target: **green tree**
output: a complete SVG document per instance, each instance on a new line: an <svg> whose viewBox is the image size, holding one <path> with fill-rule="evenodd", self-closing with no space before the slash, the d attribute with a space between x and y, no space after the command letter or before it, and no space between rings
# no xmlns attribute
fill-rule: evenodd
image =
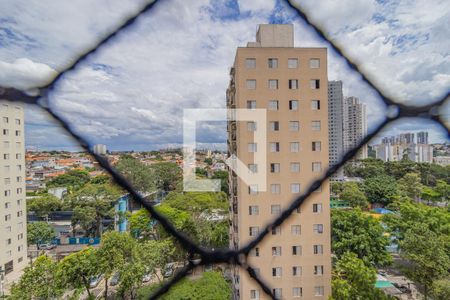
<svg viewBox="0 0 450 300"><path fill-rule="evenodd" d="M404 238L399 245L401 249L403 257L408 260L411 266L407 267L406 272L407 276L413 280L423 285L424 289L424 295L426 300L434 281L437 280L442 279L449 275L450 263L450 259L447 244L448 240L432 231L425 225L418 224L406 231Z"/></svg>
<svg viewBox="0 0 450 300"><path fill-rule="evenodd" d="M68 201L73 209L83 207L86 209L90 209L95 212L95 236L100 236L102 231L102 220L105 218L111 218L115 215L114 204L120 196L121 191L117 187L106 184L101 185L97 184L88 184L69 197Z"/></svg>
<svg viewBox="0 0 450 300"><path fill-rule="evenodd" d="M450 202L450 184L449 184L443 180L438 180L435 187L435 191L440 194L440 201L443 201L447 203Z"/></svg>
<svg viewBox="0 0 450 300"><path fill-rule="evenodd" d="M129 228L132 235L134 238L142 237L146 239L151 238L156 238L155 233L151 224L151 220L150 213L144 208L132 213L128 218Z"/></svg>
<svg viewBox="0 0 450 300"><path fill-rule="evenodd" d="M27 239L28 245L37 245L46 243L50 243L55 237L56 235L54 230L53 227L46 222L34 222L32 223L28 223L27 226Z"/></svg>
<svg viewBox="0 0 450 300"><path fill-rule="evenodd" d="M157 211L167 218L174 226L177 229L194 238L197 236L196 226L192 218L188 212L174 208L165 204L163 204L157 207L156 206ZM163 238L171 237L171 235L167 234L160 224L157 225L158 237Z"/></svg>
<svg viewBox="0 0 450 300"><path fill-rule="evenodd" d="M347 252L352 252L356 254L358 258L362 259L366 265L372 266L377 265L385 265L390 263L392 259L385 247L389 244L389 240L384 234L383 228L378 220L369 215L364 214L359 208L352 210L332 210L331 219L332 232L331 236L332 242L332 250L338 258L339 258Z"/></svg>
<svg viewBox="0 0 450 300"><path fill-rule="evenodd" d="M51 212L56 211L60 209L62 205L62 201L53 195L51 194L44 194L44 195L34 198L27 200L27 210L35 212L36 215L41 218L46 218L44 219L48 220L48 216Z"/></svg>
<svg viewBox="0 0 450 300"><path fill-rule="evenodd" d="M72 170L56 177L47 182L46 185L48 188L55 187L65 187L70 188L74 190L76 190L80 188L90 181L90 177L88 172L83 170Z"/></svg>
<svg viewBox="0 0 450 300"><path fill-rule="evenodd" d="M420 175L417 173L406 173L398 182L398 184L399 190L409 197L410 199L414 200L418 200L422 193L423 187L421 183Z"/></svg>
<svg viewBox="0 0 450 300"><path fill-rule="evenodd" d="M75 237L76 230L78 225L84 230L86 236L90 236L95 235L96 215L95 211L89 206L84 207L82 206L75 206L73 209L73 214L71 219L72 231L73 237Z"/></svg>
<svg viewBox="0 0 450 300"><path fill-rule="evenodd" d="M206 158L205 157L204 162L210 166L211 166L213 162L212 158Z"/></svg>
<svg viewBox="0 0 450 300"><path fill-rule="evenodd" d="M174 208L188 212L192 215L196 216L203 212L210 212L213 210L220 210L227 211L228 207L228 202L227 195L222 192L185 192L187 193L170 192L165 199L164 204Z"/></svg>
<svg viewBox="0 0 450 300"><path fill-rule="evenodd" d="M355 182L347 182L343 185L343 189L339 196L340 199L348 201L350 206L353 207L359 207L363 209L367 208L369 204L369 203L366 196L363 191L359 188L359 185Z"/></svg>
<svg viewBox="0 0 450 300"><path fill-rule="evenodd" d="M178 183L182 182L182 171L180 167L176 163L168 162L163 162L159 163L151 164L151 168L154 172L154 181L158 189L165 191L174 191L177 187Z"/></svg>
<svg viewBox="0 0 450 300"><path fill-rule="evenodd" d="M350 177L361 177L365 179L379 175L385 174L385 169L384 162L379 159L367 158L369 159L360 160L356 162L347 163L344 168L344 172Z"/></svg>
<svg viewBox="0 0 450 300"><path fill-rule="evenodd" d="M398 190L396 182L394 178L390 176L386 175L377 175L372 177L367 178L364 182L364 191L368 199L372 203L387 204L391 202L394 197L398 195Z"/></svg>
<svg viewBox="0 0 450 300"><path fill-rule="evenodd" d="M108 297L108 281L111 276L122 267L124 266L127 260L132 254L135 246L135 242L133 238L127 233L121 233L114 231L103 234L102 239L100 246L97 251L98 260L100 272L104 274L105 282L105 287L104 296L106 300Z"/></svg>
<svg viewBox="0 0 450 300"><path fill-rule="evenodd" d="M93 177L90 182L92 184L104 184L111 183L111 177L107 175L98 175L94 177Z"/></svg>
<svg viewBox="0 0 450 300"><path fill-rule="evenodd" d="M203 178L207 177L208 173L207 172L204 168L196 167L195 170L195 174L199 177L203 177Z"/></svg>
<svg viewBox="0 0 450 300"><path fill-rule="evenodd" d="M362 299L367 300L378 300L389 299L382 291L375 288L376 276L376 272L375 268L366 265L362 260L357 257L355 253L345 252L337 262L333 271L332 286L332 295L329 300L358 300Z"/></svg>
<svg viewBox="0 0 450 300"><path fill-rule="evenodd" d="M144 164L138 160L129 155L127 156L122 156L119 160L115 167L126 179L130 181L133 186L138 190L144 192L151 192L156 190L155 179L155 174L154 170L150 167Z"/></svg>
<svg viewBox="0 0 450 300"><path fill-rule="evenodd" d="M229 191L228 178L229 175L227 171L222 170L218 170L213 174L212 179L220 179L221 181L221 191L229 195Z"/></svg>
<svg viewBox="0 0 450 300"><path fill-rule="evenodd" d="M157 270L162 270L166 264L173 260L175 253L175 247L173 243L169 239L157 241L155 240L146 241L137 244L137 257L140 262L143 266L146 274L151 273L157 278L160 283L164 279L160 277L160 272Z"/></svg>
<svg viewBox="0 0 450 300"><path fill-rule="evenodd" d="M445 278L447 279L441 279L433 281L431 293L430 293L433 299L436 300L446 300L450 299L450 278Z"/></svg>
<svg viewBox="0 0 450 300"><path fill-rule="evenodd" d="M198 299L213 300L227 300L232 298L232 292L230 284L225 279L221 273L213 271L203 273L201 278L192 280L186 278L182 280L170 289L171 290L159 298L162 300ZM148 299L159 286L153 286L145 287L138 291L138 299Z"/></svg>
<svg viewBox="0 0 450 300"><path fill-rule="evenodd" d="M340 182L331 182L330 186L330 190L333 197L339 197L344 188L344 183Z"/></svg>
<svg viewBox="0 0 450 300"><path fill-rule="evenodd" d="M440 200L440 194L434 189L430 187L424 187L422 191L422 199L426 200L428 203L432 202L436 202Z"/></svg>
<svg viewBox="0 0 450 300"><path fill-rule="evenodd" d="M31 265L26 267L18 283L14 283L11 288L11 294L7 299L14 300L51 299L59 298L65 292L61 287L59 279L56 275L57 265L52 259L45 255L41 255Z"/></svg>
<svg viewBox="0 0 450 300"><path fill-rule="evenodd" d="M92 297L90 289L90 279L95 276L99 276L100 272L99 259L98 260L97 250L91 247L87 247L80 251L67 256L60 261L57 268L57 275L66 289L71 288L75 289L84 288L89 296L87 297Z"/></svg>

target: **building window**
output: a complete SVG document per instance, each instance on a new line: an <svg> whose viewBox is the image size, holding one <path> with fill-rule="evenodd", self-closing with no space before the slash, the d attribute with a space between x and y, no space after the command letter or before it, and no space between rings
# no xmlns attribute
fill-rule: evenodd
<svg viewBox="0 0 450 300"><path fill-rule="evenodd" d="M268 109L271 111L278 111L279 109L279 104L278 100L269 100L268 105Z"/></svg>
<svg viewBox="0 0 450 300"><path fill-rule="evenodd" d="M271 132L272 131L279 131L279 122L277 121L271 121L272 122L269 122Z"/></svg>
<svg viewBox="0 0 450 300"><path fill-rule="evenodd" d="M259 207L257 206L249 206L249 215L259 215Z"/></svg>
<svg viewBox="0 0 450 300"><path fill-rule="evenodd" d="M255 236L259 234L259 227L255 226L251 227L249 227L249 235L251 236Z"/></svg>
<svg viewBox="0 0 450 300"><path fill-rule="evenodd" d="M258 185L254 184L250 185L249 185L248 189L248 193L251 195L255 195L258 194Z"/></svg>
<svg viewBox="0 0 450 300"><path fill-rule="evenodd" d="M290 79L289 82L289 89L298 89L298 80L296 79Z"/></svg>
<svg viewBox="0 0 450 300"><path fill-rule="evenodd" d="M289 131L299 131L299 122L297 121L289 121Z"/></svg>
<svg viewBox="0 0 450 300"><path fill-rule="evenodd" d="M314 110L320 110L320 100L312 100L311 103L311 109Z"/></svg>
<svg viewBox="0 0 450 300"><path fill-rule="evenodd" d="M6 184L10 184L10 178L4 178L4 183Z"/></svg>
<svg viewBox="0 0 450 300"><path fill-rule="evenodd" d="M16 149L20 149L21 147L21 143L20 142L16 142Z"/></svg>
<svg viewBox="0 0 450 300"><path fill-rule="evenodd" d="M321 162L313 162L312 165L312 171L315 172L321 172L322 168L321 167Z"/></svg>
<svg viewBox="0 0 450 300"><path fill-rule="evenodd" d="M248 152L257 152L257 144L255 143L248 143Z"/></svg>
<svg viewBox="0 0 450 300"><path fill-rule="evenodd" d="M8 214L7 215L6 214L4 218L5 220L6 221L10 221L11 220L11 216L12 215Z"/></svg>
<svg viewBox="0 0 450 300"><path fill-rule="evenodd" d="M250 299L260 299L260 294L259 290L250 290Z"/></svg>
<svg viewBox="0 0 450 300"><path fill-rule="evenodd" d="M256 68L256 59L254 58L246 58L246 68L248 69L252 69Z"/></svg>
<svg viewBox="0 0 450 300"><path fill-rule="evenodd" d="M18 240L24 239L23 238L23 233L19 233L21 234L18 234Z"/></svg>
<svg viewBox="0 0 450 300"><path fill-rule="evenodd" d="M254 89L252 90L256 89L256 80L252 79L248 79L247 81L246 79L246 85L247 89Z"/></svg>
<svg viewBox="0 0 450 300"><path fill-rule="evenodd" d="M7 136L9 134L9 130L7 129L3 129L3 135Z"/></svg>
<svg viewBox="0 0 450 300"><path fill-rule="evenodd" d="M295 298L302 297L302 288L300 287L294 287L292 290L292 296Z"/></svg>
<svg viewBox="0 0 450 300"><path fill-rule="evenodd" d="M313 89L319 89L320 87L320 80L318 79L314 79L310 80L310 88Z"/></svg>
<svg viewBox="0 0 450 300"><path fill-rule="evenodd" d="M320 131L321 129L321 122L319 121L311 121L311 129L314 131Z"/></svg>
<svg viewBox="0 0 450 300"><path fill-rule="evenodd" d="M270 166L270 172L273 173L279 173L280 171L280 164L278 163L271 163Z"/></svg>
<svg viewBox="0 0 450 300"><path fill-rule="evenodd" d="M21 120L19 119L15 119L15 123L16 125L20 125L21 124Z"/></svg>
<svg viewBox="0 0 450 300"><path fill-rule="evenodd" d="M4 160L8 160L9 158L9 154L4 154L3 156Z"/></svg>
<svg viewBox="0 0 450 300"><path fill-rule="evenodd" d="M272 69L276 69L278 66L278 59L274 58L269 58L268 61L268 68Z"/></svg>
<svg viewBox="0 0 450 300"><path fill-rule="evenodd" d="M271 142L270 145L270 151L273 152L278 152L280 151L280 147L279 142Z"/></svg>
<svg viewBox="0 0 450 300"><path fill-rule="evenodd" d="M297 68L298 66L298 59L294 58L289 58L288 61L288 68L293 69Z"/></svg>
<svg viewBox="0 0 450 300"><path fill-rule="evenodd" d="M275 227L274 227L271 229L272 235L280 235L281 233L281 227L279 226Z"/></svg>
<svg viewBox="0 0 450 300"><path fill-rule="evenodd" d="M4 196L10 196L11 195L11 191L9 190L5 190L4 192Z"/></svg>
<svg viewBox="0 0 450 300"><path fill-rule="evenodd" d="M9 118L7 117L3 117L3 122L5 123L9 123Z"/></svg>
<svg viewBox="0 0 450 300"><path fill-rule="evenodd" d="M313 224L313 232L318 234L322 234L323 232L323 224Z"/></svg>
<svg viewBox="0 0 450 300"><path fill-rule="evenodd" d="M248 122L247 123L247 131L253 132L256 131L256 122L250 121Z"/></svg>
<svg viewBox="0 0 450 300"><path fill-rule="evenodd" d="M17 165L17 167L16 165L17 171L21 171L22 170L22 166L21 165Z"/></svg>
<svg viewBox="0 0 450 300"><path fill-rule="evenodd" d="M10 143L7 141L5 141L3 142L4 146L5 149L9 149L9 147Z"/></svg>
<svg viewBox="0 0 450 300"><path fill-rule="evenodd" d="M300 184L298 183L293 183L290 185L291 189L291 193L300 193Z"/></svg>
<svg viewBox="0 0 450 300"><path fill-rule="evenodd" d="M17 217L21 217L23 214L23 212L22 211L18 211L17 213Z"/></svg>
<svg viewBox="0 0 450 300"><path fill-rule="evenodd" d="M275 299L282 299L282 289L280 288L274 288L272 291L273 294Z"/></svg>
<svg viewBox="0 0 450 300"><path fill-rule="evenodd" d="M300 163L296 162L292 162L291 164L290 162L290 170L292 173L296 173L300 172Z"/></svg>
<svg viewBox="0 0 450 300"><path fill-rule="evenodd" d="M16 159L21 159L22 157L23 156L19 153L16 153Z"/></svg>
<svg viewBox="0 0 450 300"><path fill-rule="evenodd" d="M281 247L279 246L274 246L276 247L272 247L272 256L281 256Z"/></svg>
<svg viewBox="0 0 450 300"><path fill-rule="evenodd" d="M292 247L292 255L298 256L302 254L302 250L301 246L297 245L293 246Z"/></svg>
<svg viewBox="0 0 450 300"><path fill-rule="evenodd" d="M22 182L22 177L21 176L17 176L16 178L16 182L20 182L18 183Z"/></svg>
<svg viewBox="0 0 450 300"><path fill-rule="evenodd" d="M312 58L311 60L310 58L309 64L310 68L315 69L320 67L320 60L317 58Z"/></svg>
<svg viewBox="0 0 450 300"><path fill-rule="evenodd" d="M256 100L248 100L247 103L247 109L256 109Z"/></svg>
<svg viewBox="0 0 450 300"><path fill-rule="evenodd" d="M279 205L271 205L271 214L273 214L277 215L281 213L281 206Z"/></svg>
<svg viewBox="0 0 450 300"><path fill-rule="evenodd" d="M250 257L251 256L259 257L259 247L256 247L252 249L249 253Z"/></svg>
<svg viewBox="0 0 450 300"><path fill-rule="evenodd" d="M11 202L5 202L4 205L5 209L6 209L10 208L11 204Z"/></svg>
<svg viewBox="0 0 450 300"><path fill-rule="evenodd" d="M296 111L298 110L298 100L290 100L289 103L289 110Z"/></svg>
<svg viewBox="0 0 450 300"><path fill-rule="evenodd" d="M278 89L278 80L274 79L269 79L268 81L268 85L269 89Z"/></svg>
<svg viewBox="0 0 450 300"><path fill-rule="evenodd" d="M317 255L318 254L323 254L323 245L313 245L313 253Z"/></svg>
<svg viewBox="0 0 450 300"><path fill-rule="evenodd" d="M291 233L294 235L300 235L301 233L301 225L291 225Z"/></svg>
<svg viewBox="0 0 450 300"><path fill-rule="evenodd" d="M299 142L291 142L290 145L290 152L299 152L299 148L300 148Z"/></svg>
<svg viewBox="0 0 450 300"><path fill-rule="evenodd" d="M314 268L314 275L323 275L324 271L324 269L323 265L315 265Z"/></svg>
<svg viewBox="0 0 450 300"><path fill-rule="evenodd" d="M319 141L316 141L312 142L312 151L321 151L321 142Z"/></svg>
<svg viewBox="0 0 450 300"><path fill-rule="evenodd" d="M274 194L280 194L281 187L280 184L271 184L271 193Z"/></svg>
<svg viewBox="0 0 450 300"><path fill-rule="evenodd" d="M15 133L16 136L20 136L20 130L16 130Z"/></svg>
<svg viewBox="0 0 450 300"><path fill-rule="evenodd" d="M275 277L281 277L282 275L282 268L280 267L276 267L272 268L272 276Z"/></svg>
<svg viewBox="0 0 450 300"><path fill-rule="evenodd" d="M301 266L293 266L292 269L294 278L295 277L297 277L302 275L302 270Z"/></svg>
<svg viewBox="0 0 450 300"><path fill-rule="evenodd" d="M314 213L318 213L322 212L322 204L320 203L314 203L313 206L313 211Z"/></svg>
<svg viewBox="0 0 450 300"><path fill-rule="evenodd" d="M257 164L248 164L248 166L249 172L254 174L258 172L257 168Z"/></svg>

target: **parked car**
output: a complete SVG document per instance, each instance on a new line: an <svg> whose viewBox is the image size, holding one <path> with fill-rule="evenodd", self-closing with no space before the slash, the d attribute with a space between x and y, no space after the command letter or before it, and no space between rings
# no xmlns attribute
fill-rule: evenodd
<svg viewBox="0 0 450 300"><path fill-rule="evenodd" d="M37 246L39 250L50 250L56 248L56 244L51 244L52 243L48 244L40 244Z"/></svg>
<svg viewBox="0 0 450 300"><path fill-rule="evenodd" d="M90 287L91 288L95 288L100 282L103 278L103 274L101 274L90 278L90 283L89 281Z"/></svg>
<svg viewBox="0 0 450 300"><path fill-rule="evenodd" d="M167 264L166 264L162 273L163 273L163 277L166 278L173 276L176 264L177 263L169 263Z"/></svg>
<svg viewBox="0 0 450 300"><path fill-rule="evenodd" d="M113 286L117 285L120 281L120 276L119 272L115 272L117 273L114 273L109 282L111 286Z"/></svg>

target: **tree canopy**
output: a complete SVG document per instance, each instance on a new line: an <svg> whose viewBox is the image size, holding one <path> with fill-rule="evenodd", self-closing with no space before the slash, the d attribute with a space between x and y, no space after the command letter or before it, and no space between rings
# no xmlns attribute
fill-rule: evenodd
<svg viewBox="0 0 450 300"><path fill-rule="evenodd" d="M391 263L391 257L387 252L385 248L389 243L388 239L384 234L383 228L378 220L369 215L365 214L358 209L348 210L342 210L334 209L331 214L332 234L332 248L338 259L347 252L352 252L356 254L358 258L363 260L365 264L370 266L379 265L385 265Z"/></svg>

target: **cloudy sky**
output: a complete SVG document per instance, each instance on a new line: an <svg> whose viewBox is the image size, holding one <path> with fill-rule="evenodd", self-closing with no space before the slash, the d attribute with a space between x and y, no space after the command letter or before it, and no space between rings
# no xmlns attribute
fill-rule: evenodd
<svg viewBox="0 0 450 300"><path fill-rule="evenodd" d="M140 17L137 23L122 32L62 80L49 100L51 106L79 132L86 136L91 143L102 143L114 150L132 149L145 150L178 145L182 140L182 116L184 108L225 108L225 93L236 48L254 40L257 25L263 23L294 23L295 43L298 47L323 47L328 45L321 40L280 0L177 0L160 0L150 12ZM448 1L428 0L408 1L298 0L314 21L320 23L330 36L381 87L391 96L404 103L420 104L439 99L450 85L450 5ZM39 0L0 0L0 85L24 89L45 83L71 63L76 56L95 43L100 37L114 28L125 18L138 10L146 1L97 0L61 1ZM343 80L345 96L358 96L367 106L369 129L384 119L385 106L360 79L359 75L348 69L342 59L329 49L329 80ZM35 107L26 107L26 137L28 146L36 146L42 149L74 149L74 144L48 117ZM446 141L445 133L435 124L417 119L406 119L392 125L384 134L393 134L406 131L429 130L433 142ZM198 142L218 146L226 141L226 129L224 124L208 123L198 133Z"/></svg>

